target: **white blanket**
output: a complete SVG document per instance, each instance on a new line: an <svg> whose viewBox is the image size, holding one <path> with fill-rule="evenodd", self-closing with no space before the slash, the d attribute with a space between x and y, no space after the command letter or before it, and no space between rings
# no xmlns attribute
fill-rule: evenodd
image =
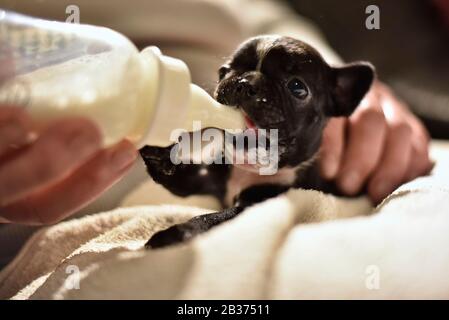
<svg viewBox="0 0 449 320"><path fill-rule="evenodd" d="M143 250L143 245L154 232L215 208L214 202L205 202L206 209L178 205L144 205L124 208L58 224L43 230L32 237L16 259L0 273L0 298L30 299L97 299L116 298L173 299L177 298L196 299L231 299L386 298L449 298L449 197L448 174L449 154L447 146L441 143L433 143L432 153L437 162L432 176L418 179L399 188L370 215L371 209L366 199L339 199L316 191L292 190L286 194L251 207L234 219L219 226L188 243L157 250ZM167 197L167 193L156 196L156 191L163 192L160 188L146 184L130 195L124 205L143 204ZM185 200L199 206L198 197Z"/></svg>

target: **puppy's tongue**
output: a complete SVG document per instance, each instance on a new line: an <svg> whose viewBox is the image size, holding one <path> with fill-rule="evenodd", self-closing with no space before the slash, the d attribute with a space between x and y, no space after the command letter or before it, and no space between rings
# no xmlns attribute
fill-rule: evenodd
<svg viewBox="0 0 449 320"><path fill-rule="evenodd" d="M254 122L246 115L244 115L245 122L248 129L258 130L257 129L257 128Z"/></svg>

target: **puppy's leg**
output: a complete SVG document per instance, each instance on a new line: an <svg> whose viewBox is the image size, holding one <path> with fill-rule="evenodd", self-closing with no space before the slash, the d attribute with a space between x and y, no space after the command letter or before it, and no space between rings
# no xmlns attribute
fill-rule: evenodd
<svg viewBox="0 0 449 320"><path fill-rule="evenodd" d="M237 206L225 210L220 212L206 214L195 217L184 223L173 226L157 233L146 243L146 247L157 248L186 241L191 239L195 236L206 231L219 224L233 218L240 213L246 208L254 204L276 196L286 191L290 187L270 184L271 185L263 185L251 187L245 190L237 197L236 202Z"/></svg>
<svg viewBox="0 0 449 320"><path fill-rule="evenodd" d="M243 211L243 207L233 207L224 210L224 211L201 215L193 218L184 223L175 225L167 229L158 232L152 236L145 246L151 248L158 248L182 242L189 240L195 236L209 230L213 227L236 216Z"/></svg>
<svg viewBox="0 0 449 320"><path fill-rule="evenodd" d="M178 196L185 197L194 194L205 194L215 196L222 202L226 188L226 182L229 176L230 169L230 165L213 163L208 165L204 164L174 164L170 158L170 153L172 146L164 147L145 146L139 151L145 163L148 172L154 181L162 185L172 193Z"/></svg>
<svg viewBox="0 0 449 320"><path fill-rule="evenodd" d="M264 201L270 198L273 198L287 191L290 187L290 186L274 184L264 184L260 185L256 185L248 188L244 190L237 196L235 200L234 205L243 207L245 208Z"/></svg>

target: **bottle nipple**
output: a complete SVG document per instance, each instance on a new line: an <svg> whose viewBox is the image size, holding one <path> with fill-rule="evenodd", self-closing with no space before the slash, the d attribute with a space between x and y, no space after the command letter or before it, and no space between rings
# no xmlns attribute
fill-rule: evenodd
<svg viewBox="0 0 449 320"><path fill-rule="evenodd" d="M196 85L192 84L191 87L191 97L188 109L189 114L188 118L190 122L197 121L201 121L202 128L213 127L225 130L244 129L246 128L244 117L241 111L238 110L234 107L221 104L215 100L203 89Z"/></svg>

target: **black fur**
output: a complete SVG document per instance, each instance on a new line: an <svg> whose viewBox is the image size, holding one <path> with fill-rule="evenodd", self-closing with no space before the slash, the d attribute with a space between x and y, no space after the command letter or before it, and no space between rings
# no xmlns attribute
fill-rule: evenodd
<svg viewBox="0 0 449 320"><path fill-rule="evenodd" d="M370 87L374 77L374 69L369 63L359 62L337 67L330 67L315 49L301 41L287 37L261 36L247 40L238 48L231 58L219 71L219 82L214 95L219 102L240 108L258 128L271 129L278 129L279 161L279 168L294 168L313 157L319 150L323 130L329 118L336 116L349 116L357 106ZM153 179L176 195L207 194L215 196L226 206L227 183L231 176L233 166L224 164L184 164L174 165L169 158L171 147L163 148L146 146L140 152ZM238 214L246 207L282 193L291 188L300 188L313 189L334 193L337 188L319 178L316 167L313 165L305 169L301 168L291 174L296 175L291 184L262 184L250 186L234 198L234 206L221 212L213 213L197 217L185 223L171 227L154 235L147 245L153 248L184 241ZM205 167L209 173L203 176L198 173Z"/></svg>

